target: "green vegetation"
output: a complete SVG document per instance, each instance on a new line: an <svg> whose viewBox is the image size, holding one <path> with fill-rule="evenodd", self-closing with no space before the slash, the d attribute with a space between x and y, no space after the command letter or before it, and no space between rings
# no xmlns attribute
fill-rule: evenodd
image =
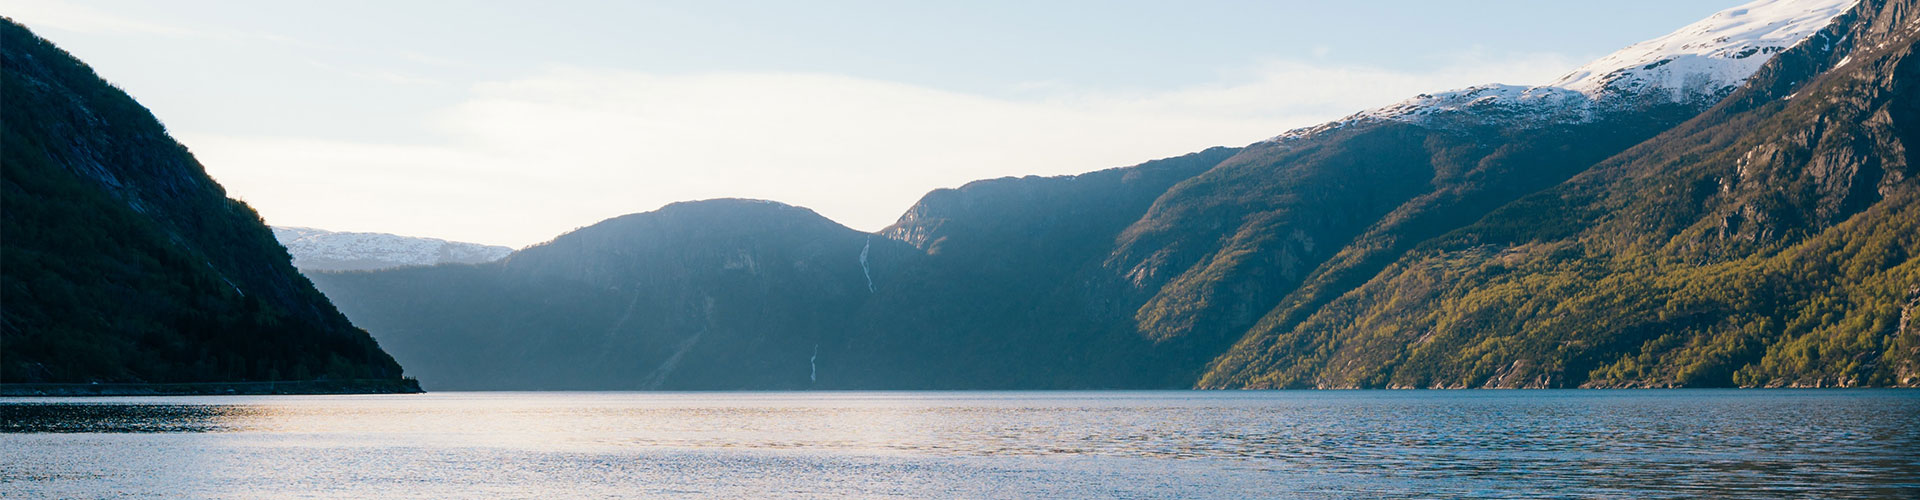
<svg viewBox="0 0 1920 500"><path fill-rule="evenodd" d="M1909 386L1916 385L1917 333L1909 321L1920 293L1920 189L1914 145L1920 142L1920 95L1916 95L1912 35L1908 32L1877 53L1864 41L1844 71L1791 73L1777 67L1816 59L1830 65L1842 55L1804 46L1784 54L1772 73L1714 110L1551 189L1499 209L1476 224L1432 240L1301 320L1277 309L1215 364L1200 385L1210 387Z"/></svg>
<svg viewBox="0 0 1920 500"><path fill-rule="evenodd" d="M290 259L250 207L228 198L184 148L170 139L153 115L71 56L10 21L0 22L0 166L0 313L0 381L14 383L258 381L332 379L400 379L400 369L364 332L353 327L289 265Z"/></svg>
<svg viewBox="0 0 1920 500"><path fill-rule="evenodd" d="M605 221L492 264L315 275L316 282L432 383L447 387L620 389L1353 387L1912 386L1920 383L1920 264L1916 264L1920 187L1920 97L1914 93L1914 0L1867 1L1814 38L1775 57L1747 84L1718 104L1621 97L1586 122L1507 121L1456 110L1435 125L1359 120L1241 149L1222 148L1078 176L992 179L929 193L896 224L875 235L860 234L795 207L735 200L695 202Z"/></svg>

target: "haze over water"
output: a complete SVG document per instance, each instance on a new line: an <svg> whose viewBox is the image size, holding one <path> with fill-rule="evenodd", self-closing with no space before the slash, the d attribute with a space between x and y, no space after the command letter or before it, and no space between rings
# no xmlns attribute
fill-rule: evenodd
<svg viewBox="0 0 1920 500"><path fill-rule="evenodd" d="M1274 497L1734 497L1913 498L1920 489L1920 395L1911 391L1627 390L1617 391L601 393L442 393L406 396L272 396L0 400L0 496L11 497L596 497Z"/></svg>

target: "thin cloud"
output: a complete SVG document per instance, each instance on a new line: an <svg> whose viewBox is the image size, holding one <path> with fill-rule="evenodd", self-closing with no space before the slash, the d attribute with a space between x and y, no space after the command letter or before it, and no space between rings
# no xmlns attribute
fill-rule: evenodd
<svg viewBox="0 0 1920 500"><path fill-rule="evenodd" d="M770 199L805 206L862 231L883 228L928 190L1001 176L1073 174L1191 152L1217 145L1236 146L1426 92L1492 81L1544 81L1573 65L1559 58L1538 57L1505 62L1468 62L1421 73L1279 61L1262 65L1234 83L1163 92L1111 93L1055 88L1046 99L1002 99L883 81L825 74L745 73L666 75L587 68L557 68L532 77L474 85L465 101L436 113L433 125L444 140L431 144L395 145L228 136L185 136L206 165L233 192L247 196L271 223L415 235L518 246L545 240L571 228L677 201L732 196Z"/></svg>
<svg viewBox="0 0 1920 500"><path fill-rule="evenodd" d="M312 50L330 50L327 46L278 34L241 31L176 24L125 16L83 5L56 0L34 1L0 0L0 11L17 22L36 30L57 30L84 34L147 37L206 39L233 42L266 42Z"/></svg>
<svg viewBox="0 0 1920 500"><path fill-rule="evenodd" d="M0 2L0 9L17 22L36 28L43 28L94 34L145 35L172 37L207 37L210 33L186 27L121 16L90 7L55 0L37 1L25 1L8 0Z"/></svg>
<svg viewBox="0 0 1920 500"><path fill-rule="evenodd" d="M392 71L376 69L361 69L351 68L315 59L309 59L308 64L313 67L337 74L345 75L354 78L375 82L398 85L409 85L440 86L446 83L435 79L410 75Z"/></svg>

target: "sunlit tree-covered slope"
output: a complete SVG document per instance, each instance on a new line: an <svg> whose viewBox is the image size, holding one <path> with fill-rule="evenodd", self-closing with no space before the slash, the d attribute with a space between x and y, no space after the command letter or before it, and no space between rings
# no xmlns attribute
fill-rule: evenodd
<svg viewBox="0 0 1920 500"><path fill-rule="evenodd" d="M1920 333L1911 319L1920 309L1920 137L1920 62L1912 54L1918 30L1914 1L1866 2L1814 38L1780 55L1734 95L1706 113L1554 187L1501 208L1473 225L1427 242L1351 290L1302 316L1275 309L1209 369L1202 387L1383 387L1800 386L1915 385Z"/></svg>

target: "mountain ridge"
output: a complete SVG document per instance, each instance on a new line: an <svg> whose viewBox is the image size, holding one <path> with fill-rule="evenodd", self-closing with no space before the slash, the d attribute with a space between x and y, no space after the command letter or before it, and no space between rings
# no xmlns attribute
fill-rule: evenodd
<svg viewBox="0 0 1920 500"><path fill-rule="evenodd" d="M1363 287L1297 323L1265 322L1211 368L1201 387L1470 387L1804 385L1913 385L1916 380L1897 371L1860 370L1823 383L1796 379L1794 372L1834 368L1769 369L1794 336L1835 329L1876 339L1889 364L1911 366L1913 353L1899 347L1904 332L1813 322L1777 323L1805 312L1822 286L1767 270L1778 267L1803 269L1808 277L1834 274L1777 253L1789 247L1789 232L1831 233L1839 215L1786 198L1752 205L1682 232L1676 225L1701 211L1692 204L1716 200L1746 176L1745 189L1780 189L1750 179L1762 161L1786 180L1831 168L1773 146L1750 149L1741 157L1714 161L1745 135L1748 141L1802 142L1823 136L1780 125L1816 95L1824 103L1866 98L1885 103L1911 102L1913 76L1910 62L1884 72L1886 88L1793 97L1852 77L1830 71L1852 59L1910 50L1920 26L1907 17L1913 2L1867 2L1812 37L1823 43L1789 50L1761 69L1753 83L1707 112L1552 189L1517 202L1397 263ZM1830 258L1871 261L1901 269L1913 267L1911 243L1901 244L1882 228L1861 230L1863 239L1908 259L1877 260L1836 250ZM1899 139L1881 141L1883 153L1823 157L1830 165L1883 158L1903 167L1914 164ZM1913 115L1910 103L1904 112L1867 118L1887 137L1913 136L1914 128L1886 117ZM1884 189L1911 190L1911 174L1884 168ZM1894 280L1878 285L1893 290L1913 276L1860 274L1853 279ZM1697 288L1674 280L1679 275L1694 281L1744 283L1726 288ZM1906 224L1905 208L1866 225ZM1849 49L1848 40L1892 40L1861 52ZM1716 230L1733 243L1702 245L1693 241ZM1892 318L1888 311L1853 310L1843 316ZM1665 260L1650 255L1718 246L1718 252L1684 251ZM1475 327L1506 333L1496 338L1472 332ZM1872 137L1847 133L1830 140L1850 141ZM1605 300L1629 301L1615 306L1582 305ZM1846 192L1808 198L1845 200ZM1606 222L1605 228L1583 227L1589 219ZM1608 347L1628 350L1625 358L1614 357ZM1450 357L1485 356L1498 363ZM1742 134L1745 127L1762 128L1762 134ZM1538 344L1553 339L1566 343L1555 347ZM1511 295L1522 288L1537 298ZM1773 287L1777 297L1756 296Z"/></svg>
<svg viewBox="0 0 1920 500"><path fill-rule="evenodd" d="M461 339L461 331L422 322L471 315L510 325L518 314L579 319L574 332L531 326L501 346L532 345L599 361L625 377L549 381L568 388L1067 389L1071 388L1693 386L1784 384L1832 366L1785 361L1860 329L1833 322L1890 322L1912 315L1911 277L1912 249L1897 236L1907 210L1859 196L1767 197L1766 182L1748 180L1724 227L1731 240L1813 231L1855 234L1872 248L1827 252L1863 271L1838 272L1779 255L1779 248L1672 240L1664 221L1699 220L1697 203L1720 200L1722 173L1683 180L1639 162L1659 160L1699 174L1712 147L1744 136L1737 125L1788 123L1805 110L1783 101L1851 99L1845 91L1795 96L1813 80L1841 81L1832 68L1872 64L1858 73L1892 83L1849 87L1881 101L1911 95L1909 69L1851 49L1865 43L1893 52L1911 47L1909 1L1754 2L1687 27L1743 26L1760 34L1687 48L1739 67L1741 82L1666 88L1662 82L1716 81L1649 72L1648 85L1598 85L1595 97L1567 87L1539 92L1542 97L1582 99L1576 107L1505 107L1509 92L1467 89L1448 98L1491 105L1439 106L1410 119L1353 118L1296 130L1243 148L1223 148L1075 176L990 179L928 193L894 225L870 235L830 223L798 222L784 234L753 219L701 218L708 225L742 224L736 238L700 239L693 224L645 238L676 242L670 251L620 252L641 242L607 237L564 258L534 258L525 268L569 271L508 273L502 264L325 275L314 280L374 331ZM1820 154L1753 152L1788 186L1815 192L1871 193L1846 179L1872 177L1899 193L1907 179L1905 107L1875 104L1892 119L1869 113L1853 128L1825 127L1820 134L1868 139L1875 147L1820 146ZM1831 282L1747 270L1795 267L1814 275L1867 279L1871 284L1837 288L1873 311L1859 314L1807 306ZM1885 354L1856 385L1912 385L1909 345L1882 339ZM1581 321L1504 322L1554 308L1508 293L1521 288L1585 308ZM422 317L407 304L436 299L412 280L483 297L485 305L440 308ZM1671 253L1643 241L1620 253L1588 242L1668 237L1675 246L1720 252ZM1782 125L1744 135L1752 141L1786 144L1811 132ZM756 278L747 269L827 269L812 279ZM1740 16L1800 8L1812 13L1753 23ZM1729 280L1749 289L1680 286L1705 277ZM1774 284L1793 308L1774 307L1759 290ZM721 326L712 312L730 307L745 321ZM1864 213L1869 221L1834 230L1834 218ZM1667 264L1619 268L1612 261L1656 258ZM1646 71L1701 67L1694 63L1631 66ZM1618 83L1644 74L1588 71ZM1632 207L1634 217L1607 219L1607 207ZM1846 238L1826 236L1806 248L1834 248ZM596 341L565 347L582 332L596 332ZM1621 53L1675 55L1635 45ZM1788 312L1811 319L1765 323ZM1616 221L1602 232L1583 219ZM693 273L634 272L663 266ZM467 363L457 356L418 365ZM1448 286L1466 278L1486 289ZM1722 267L1687 264L1708 257Z"/></svg>
<svg viewBox="0 0 1920 500"><path fill-rule="evenodd" d="M401 368L290 265L290 258L250 207L228 197L186 148L173 140L154 115L70 54L7 18L0 23L0 123L3 193L0 200L0 334L0 381L15 383L179 383L378 379L383 390L406 387Z"/></svg>
<svg viewBox="0 0 1920 500"><path fill-rule="evenodd" d="M1660 37L1634 44L1590 62L1549 83L1537 85L1483 84L1450 91L1423 94L1382 107L1362 111L1331 122L1293 129L1264 142L1286 143L1318 133L1371 122L1396 121L1446 128L1468 128L1487 125L1533 127L1594 121L1608 115L1665 103L1680 103L1704 109L1731 94L1776 54L1808 40L1831 21L1857 4L1859 0L1757 0L1719 12Z"/></svg>

